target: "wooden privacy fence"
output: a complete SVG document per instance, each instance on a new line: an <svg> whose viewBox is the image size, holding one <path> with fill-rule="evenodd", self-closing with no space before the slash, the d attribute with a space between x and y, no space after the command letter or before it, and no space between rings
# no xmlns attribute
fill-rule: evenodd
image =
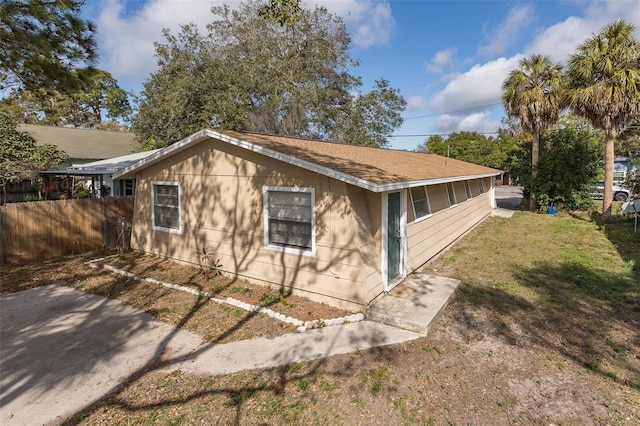
<svg viewBox="0 0 640 426"><path fill-rule="evenodd" d="M62 255L75 254L97 249L108 244L128 247L133 210L134 196L126 197L108 197L102 198L46 201L8 204L0 207L0 263L19 262L41 259L47 259Z"/></svg>

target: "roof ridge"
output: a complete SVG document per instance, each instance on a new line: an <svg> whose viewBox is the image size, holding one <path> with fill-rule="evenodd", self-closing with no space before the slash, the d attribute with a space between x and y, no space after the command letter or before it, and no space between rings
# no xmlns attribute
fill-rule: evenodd
<svg viewBox="0 0 640 426"><path fill-rule="evenodd" d="M434 155L438 155L436 154L420 151L389 148L378 146L364 145L346 142L342 142L338 141L317 139L318 138L311 139L299 136L282 135L242 130L235 130L217 129L211 128L210 130L221 133L230 132L256 136L262 136L298 140L306 142L315 142L328 144L343 145L351 147L375 149L388 151L418 153Z"/></svg>

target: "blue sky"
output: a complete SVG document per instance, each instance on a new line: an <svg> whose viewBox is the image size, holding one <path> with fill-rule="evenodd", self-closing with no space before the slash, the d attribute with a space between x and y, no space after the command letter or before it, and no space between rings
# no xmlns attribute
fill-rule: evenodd
<svg viewBox="0 0 640 426"><path fill-rule="evenodd" d="M362 77L366 92L380 76L386 78L408 101L404 124L390 140L392 148L412 150L431 134L446 134L456 131L476 131L488 134L495 132L505 114L500 102L500 87L509 71L516 67L521 58L535 54L549 55L554 61L564 63L578 44L609 23L622 17L640 29L640 0L499 1L339 0L311 1L303 0L303 7L313 7L316 3L343 17L352 36L351 56L360 61L360 66L353 69L353 73ZM156 68L153 45L154 41L163 42L162 29L167 27L177 33L180 24L194 22L203 28L213 17L209 11L212 6L224 3L234 7L238 1L184 0L88 0L82 12L96 24L100 58L99 67L112 73L123 88L139 93L143 83Z"/></svg>

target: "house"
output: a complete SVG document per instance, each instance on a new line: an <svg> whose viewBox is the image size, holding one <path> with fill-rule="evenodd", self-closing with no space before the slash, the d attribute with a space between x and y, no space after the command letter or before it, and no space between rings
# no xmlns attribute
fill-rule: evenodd
<svg viewBox="0 0 640 426"><path fill-rule="evenodd" d="M637 172L636 168L633 163L633 159L628 157L618 157L614 159L614 175L613 179L615 183L624 183L626 180L629 174Z"/></svg>
<svg viewBox="0 0 640 426"><path fill-rule="evenodd" d="M132 226L132 248L193 264L199 263L198 252L205 248L220 260L222 270L237 277L267 284L314 300L349 309L360 310L428 261L489 215L494 206L494 179L501 171L436 155L249 133L204 129L114 174L115 179L137 179L137 187Z"/></svg>
<svg viewBox="0 0 640 426"><path fill-rule="evenodd" d="M73 180L77 182L81 182L84 186L94 192L94 196L127 196L134 195L135 191L135 179L113 179L113 174L153 154L160 150L156 149L157 150L145 151L87 163L79 164L74 164L65 169L49 170L40 172L48 181L52 177L64 177L66 181ZM65 191L70 191L73 186L73 182L65 186ZM53 194L49 193L47 198L58 198Z"/></svg>
<svg viewBox="0 0 640 426"><path fill-rule="evenodd" d="M56 199L73 187L73 183L70 174L66 173L68 168L115 157L124 156L140 152L140 146L135 140L132 132L108 131L27 124L18 124L17 131L29 133L33 137L38 145L52 144L69 155L69 160L58 166L66 172L62 174L50 173L41 174L47 179L43 188L40 182L28 180L7 185L6 189L7 199L0 193L0 204L7 202L19 202L32 198L37 198L44 196L49 199ZM79 172L74 175L86 180L99 182L101 174L94 174L87 172L83 175Z"/></svg>
<svg viewBox="0 0 640 426"><path fill-rule="evenodd" d="M81 164L140 152L140 146L135 140L134 134L130 132L97 130L93 129L73 128L27 124L19 124L17 130L21 132L27 132L34 138L37 144L51 144L67 153L70 157L68 161L60 165L61 169L75 164Z"/></svg>

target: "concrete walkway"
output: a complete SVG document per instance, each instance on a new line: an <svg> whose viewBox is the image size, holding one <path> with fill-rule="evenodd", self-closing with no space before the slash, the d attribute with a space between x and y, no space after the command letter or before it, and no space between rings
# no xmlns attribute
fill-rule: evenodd
<svg viewBox="0 0 640 426"><path fill-rule="evenodd" d="M422 334L370 321L333 326L280 336L274 339L261 338L224 344L203 344L199 336L155 320L148 314L118 301L64 287L46 286L16 293L0 296L0 425L41 425L71 416L96 401L118 390L122 383L143 373L159 360L167 371L177 369L196 374L226 374L248 369L265 368L312 360L417 339Z"/></svg>

